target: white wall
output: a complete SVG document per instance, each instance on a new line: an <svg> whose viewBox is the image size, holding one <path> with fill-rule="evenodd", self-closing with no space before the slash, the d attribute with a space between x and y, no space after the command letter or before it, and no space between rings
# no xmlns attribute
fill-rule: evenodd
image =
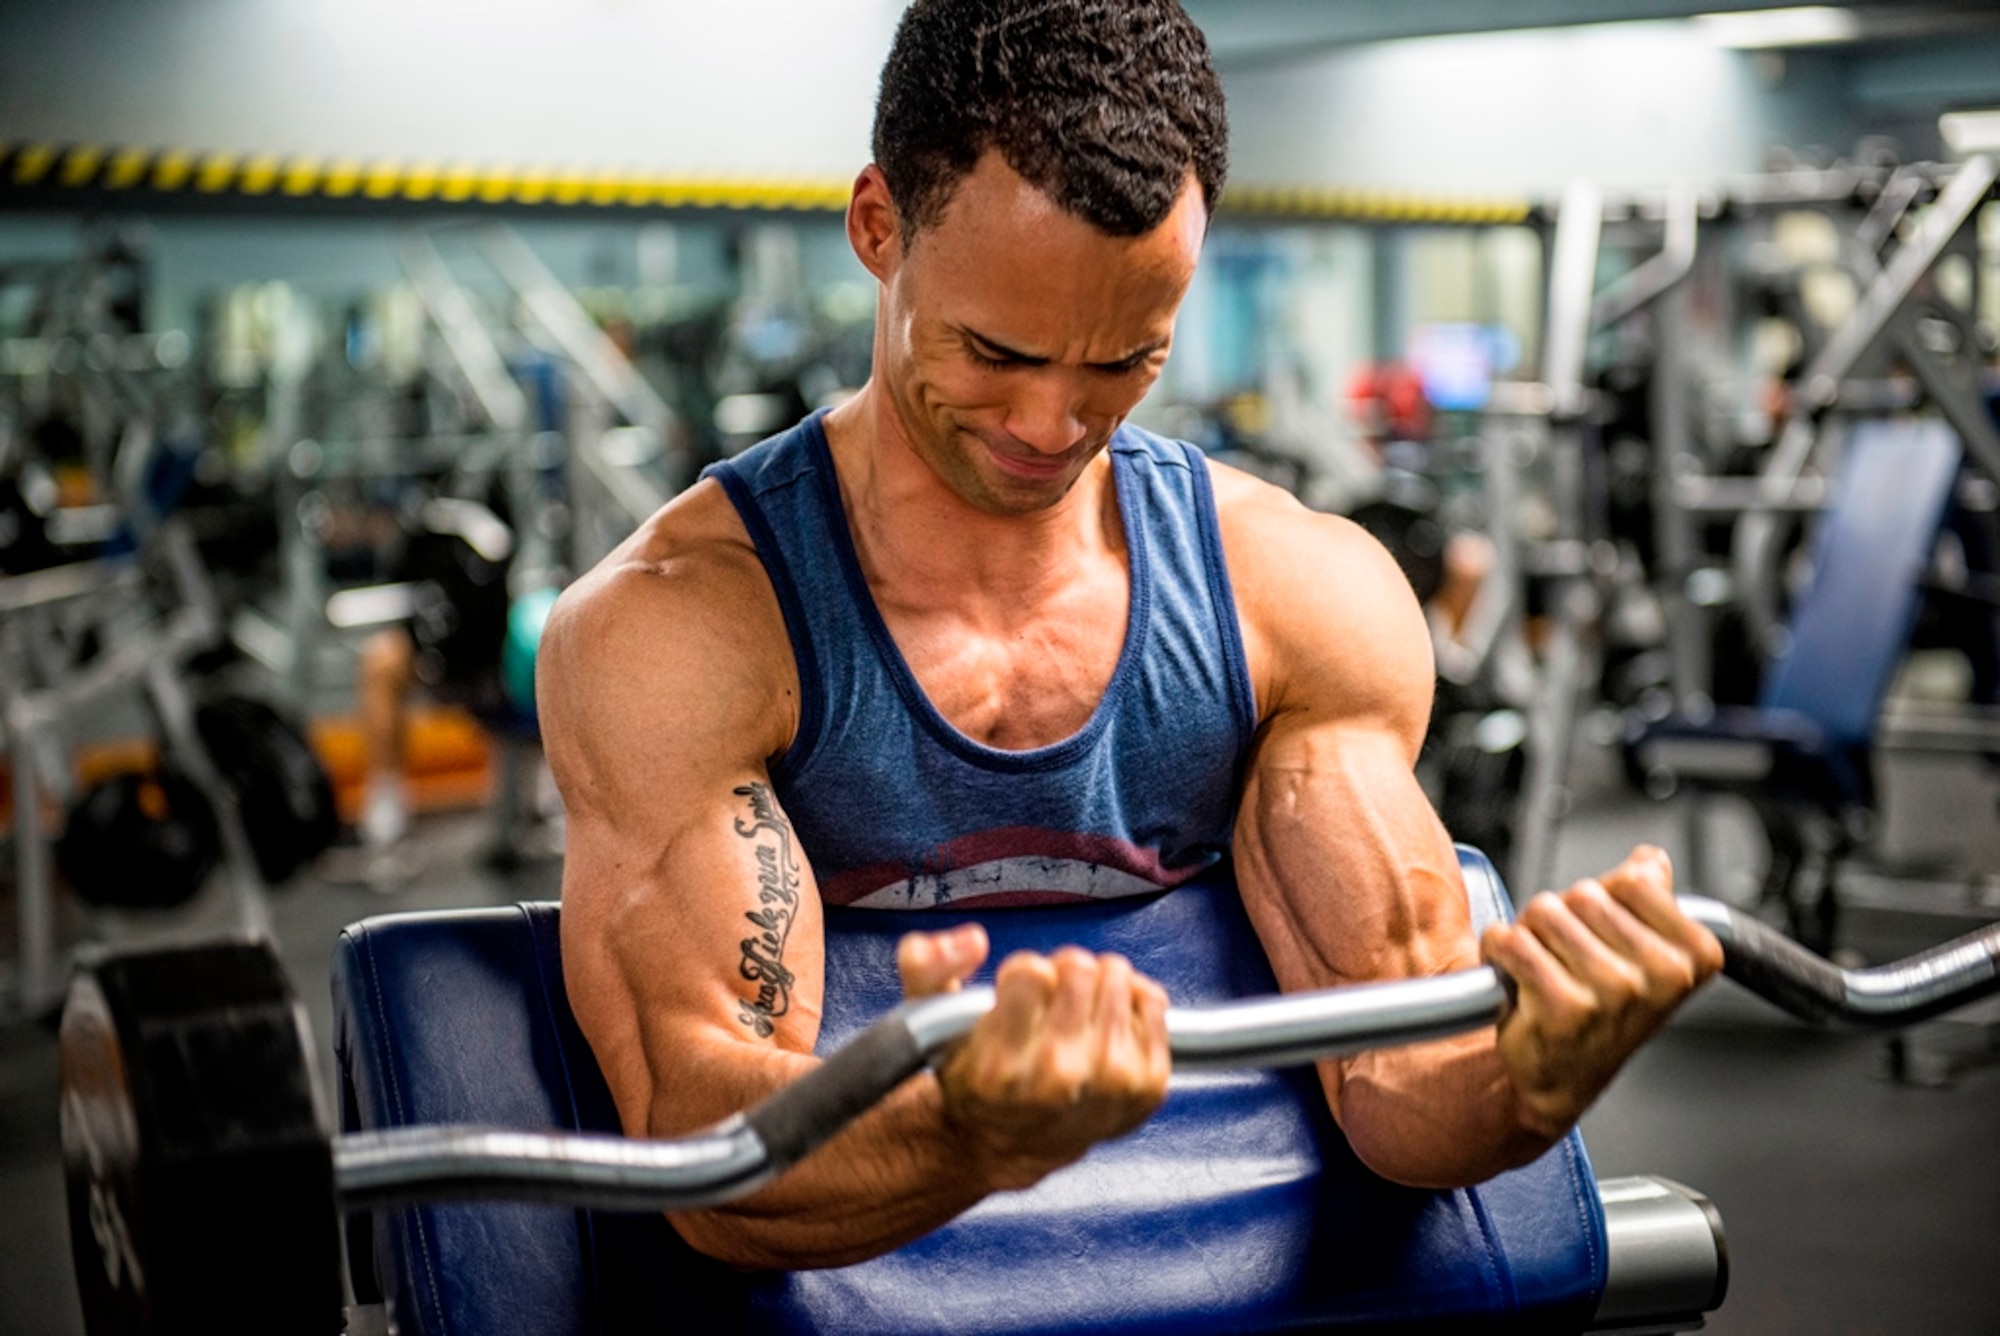
<svg viewBox="0 0 2000 1336"><path fill-rule="evenodd" d="M0 139L57 141L654 171L847 178L866 160L875 83L904 0L0 0ZM1770 87L1751 57L1712 46L1687 23L1664 21L1432 38L1341 47L1274 63L1227 64L1238 181L1399 187L1448 192L1546 192L1581 174L1618 186L1755 170L1770 139L1849 146L1844 80L1824 56L1792 55L1782 87Z"/></svg>
<svg viewBox="0 0 2000 1336"><path fill-rule="evenodd" d="M866 161L875 87L902 0L194 0L5 0L0 5L0 138L506 163L538 162L673 172L849 177Z"/></svg>
<svg viewBox="0 0 2000 1336"><path fill-rule="evenodd" d="M1293 61L1227 69L1235 178L1263 183L1336 183L1454 193L1553 193L1572 178L1587 177L1611 187L1659 185L1677 179L1704 181L1760 169L1768 142L1817 142L1845 151L1854 135L1837 85L1812 58L1789 58L1783 78L1773 86L1768 62L1715 46L1684 22L1652 22L1411 40L1330 50Z"/></svg>

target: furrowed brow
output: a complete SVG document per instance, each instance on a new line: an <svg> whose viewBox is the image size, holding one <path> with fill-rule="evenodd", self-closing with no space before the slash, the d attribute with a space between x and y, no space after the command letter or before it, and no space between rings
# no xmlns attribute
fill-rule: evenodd
<svg viewBox="0 0 2000 1336"><path fill-rule="evenodd" d="M968 327L959 326L957 331L968 344L976 345L975 350L995 360L1002 360L1033 366L1046 365L1050 359L1023 352Z"/></svg>
<svg viewBox="0 0 2000 1336"><path fill-rule="evenodd" d="M957 331L968 343L976 345L978 351L997 360L1005 360L1031 366L1047 365L1052 359L1023 352L968 327L958 326ZM1101 371L1126 371L1136 366L1167 346L1168 339L1163 337L1152 341L1123 358L1084 364L1090 369Z"/></svg>

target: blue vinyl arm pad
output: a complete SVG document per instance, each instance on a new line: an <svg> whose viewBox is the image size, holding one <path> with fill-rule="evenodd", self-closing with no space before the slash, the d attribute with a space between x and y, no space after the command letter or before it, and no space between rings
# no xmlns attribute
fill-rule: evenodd
<svg viewBox="0 0 2000 1336"><path fill-rule="evenodd" d="M1605 1279L1604 1223L1588 1164L1574 1134L1537 1162L1470 1190L1435 1193L1392 1186L1359 1164L1328 1115L1313 1071L1183 1073L1151 1122L1023 1193L999 1194L906 1248L855 1266L812 1272L739 1274L692 1253L660 1217L507 1205L460 1204L399 1210L353 1221L349 1243L360 1298L380 1283L405 1333L598 1333L676 1329L900 1335L920 1332L1386 1330L1435 1327L1576 1330L1587 1323ZM348 928L338 945L334 983L344 1128L466 1121L615 1132L617 1115L563 997L555 905L389 917ZM1072 908L992 911L979 916L993 939L993 956L1072 943L1125 954L1187 1006L1276 990L1230 879L1219 873L1165 895ZM829 911L823 1052L900 999L893 944L905 930L944 927L962 915ZM1482 855L1461 850L1477 920L1505 914L1505 898Z"/></svg>

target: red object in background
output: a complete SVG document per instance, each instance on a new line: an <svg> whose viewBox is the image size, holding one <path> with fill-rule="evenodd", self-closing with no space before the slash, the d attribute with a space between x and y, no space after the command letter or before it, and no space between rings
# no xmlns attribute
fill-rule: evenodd
<svg viewBox="0 0 2000 1336"><path fill-rule="evenodd" d="M1403 362L1377 363L1362 363L1350 380L1347 391L1348 408L1370 439L1378 443L1394 440L1428 441L1431 428L1431 411L1418 374Z"/></svg>

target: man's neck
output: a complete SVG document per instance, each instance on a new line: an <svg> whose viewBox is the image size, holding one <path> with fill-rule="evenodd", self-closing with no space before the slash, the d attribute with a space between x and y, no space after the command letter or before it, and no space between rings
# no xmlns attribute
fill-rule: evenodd
<svg viewBox="0 0 2000 1336"><path fill-rule="evenodd" d="M998 615L1031 611L1070 582L1083 562L1107 555L1122 555L1125 541L1107 451L1094 459L1059 503L1025 515L995 515L971 505L950 488L912 446L896 406L872 379L855 397L822 420L839 476L843 504L862 566L877 594L929 604L974 604Z"/></svg>

